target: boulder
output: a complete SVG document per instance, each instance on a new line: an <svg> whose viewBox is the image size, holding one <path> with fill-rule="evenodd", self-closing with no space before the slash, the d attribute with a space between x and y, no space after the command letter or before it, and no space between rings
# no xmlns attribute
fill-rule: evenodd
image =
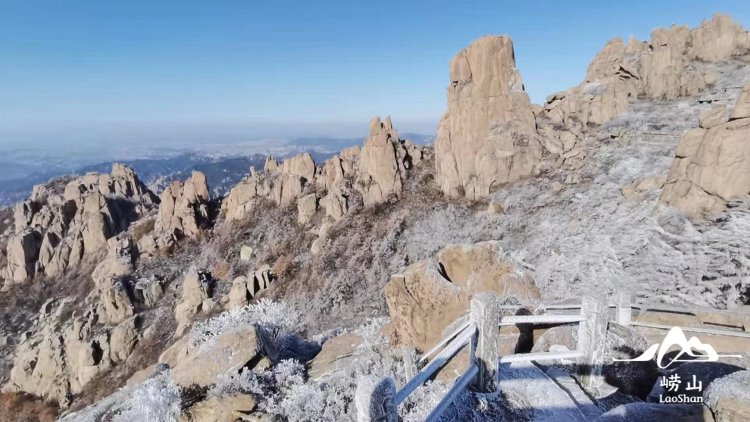
<svg viewBox="0 0 750 422"><path fill-rule="evenodd" d="M322 182L325 190L330 191L333 187L338 186L344 183L347 177L354 174L358 168L358 164L361 151L360 146L354 146L342 150L339 154L332 157L324 163L322 170Z"/></svg>
<svg viewBox="0 0 750 422"><path fill-rule="evenodd" d="M747 43L747 34L740 24L733 22L729 16L723 15L716 13L711 20L704 20L699 27L692 31L690 53L693 58L704 61L711 62L726 60L735 55L740 54L750 46Z"/></svg>
<svg viewBox="0 0 750 422"><path fill-rule="evenodd" d="M264 166L264 172L267 173L271 173L276 171L279 169L279 165L277 161L271 156L267 156L266 159Z"/></svg>
<svg viewBox="0 0 750 422"><path fill-rule="evenodd" d="M273 199L276 204L281 207L286 207L290 205L302 194L306 181L304 177L294 174L282 173L275 182L273 190Z"/></svg>
<svg viewBox="0 0 750 422"><path fill-rule="evenodd" d="M226 309L231 309L247 305L254 299L256 295L270 287L270 285L274 278L269 265L263 265L257 270L249 273L248 276L240 276L234 279L230 288L226 305Z"/></svg>
<svg viewBox="0 0 750 422"><path fill-rule="evenodd" d="M171 368L170 377L176 384L182 387L188 387L194 384L199 386L206 387L216 383L220 375L233 374L248 366L260 354L260 347L254 326L243 326L228 329L204 343L192 344L190 340L176 343L160 356L159 362L169 364Z"/></svg>
<svg viewBox="0 0 750 422"><path fill-rule="evenodd" d="M743 87L737 99L732 114L731 112L730 120L733 120L750 118L750 83L746 83Z"/></svg>
<svg viewBox="0 0 750 422"><path fill-rule="evenodd" d="M97 286L110 287L105 283L114 277L129 275L134 272L136 256L135 247L131 238L125 237L122 238L114 237L108 240L108 251L107 255L94 269L92 273L92 278Z"/></svg>
<svg viewBox="0 0 750 422"><path fill-rule="evenodd" d="M223 422L239 420L244 420L245 416L249 417L250 413L255 409L256 403L252 395L237 392L210 396L205 400L201 401L193 405L178 418L178 422Z"/></svg>
<svg viewBox="0 0 750 422"><path fill-rule="evenodd" d="M137 281L133 289L134 300L138 303L148 308L154 307L164 294L164 281L157 279L149 279L145 278Z"/></svg>
<svg viewBox="0 0 750 422"><path fill-rule="evenodd" d="M718 400L712 409L714 418L715 418L716 422L724 422L745 421L750 420L750 401L731 398L723 398Z"/></svg>
<svg viewBox="0 0 750 422"><path fill-rule="evenodd" d="M436 259L425 259L408 266L402 274L392 276L385 288L385 295L396 339L400 342L424 351L433 346L441 337L444 329L467 311L473 295L480 292L492 292L504 296L513 296L524 302L540 299L540 293L532 278L515 265L505 254L497 242L483 242L472 245L450 245L439 251Z"/></svg>
<svg viewBox="0 0 750 422"><path fill-rule="evenodd" d="M119 324L111 332L109 342L109 355L113 363L123 362L130 356L138 341L139 330L139 317L135 316L128 319Z"/></svg>
<svg viewBox="0 0 750 422"><path fill-rule="evenodd" d="M750 385L750 371L742 370L725 376L715 380L704 390L704 396L705 402L711 409L717 422L727 422L743 420L750 420L750 393L747 388L740 387Z"/></svg>
<svg viewBox="0 0 750 422"><path fill-rule="evenodd" d="M232 281L232 285L228 294L228 300L226 306L227 309L232 309L247 305L252 299L252 295L249 291L253 288L248 286L248 281L246 276L239 276Z"/></svg>
<svg viewBox="0 0 750 422"><path fill-rule="evenodd" d="M536 173L541 159L541 147L536 135L534 114L519 73L516 68L512 41L506 36L487 36L476 41L455 56L450 65L450 84L448 88L448 108L438 127L435 143L435 160L437 181L442 191L451 196L464 196L475 199L487 196L494 187Z"/></svg>
<svg viewBox="0 0 750 422"><path fill-rule="evenodd" d="M504 210L501 204L495 201L491 201L488 205L487 212L489 214L500 215L504 214Z"/></svg>
<svg viewBox="0 0 750 422"><path fill-rule="evenodd" d="M315 175L316 167L315 163L312 157L309 153L302 153L285 160L282 164L281 171L284 174L294 175L303 178L305 183L312 182Z"/></svg>
<svg viewBox="0 0 750 422"><path fill-rule="evenodd" d="M155 363L135 372L126 382L126 386L132 386L140 384L147 380L163 373L164 371L169 370L169 364Z"/></svg>
<svg viewBox="0 0 750 422"><path fill-rule="evenodd" d="M362 339L359 335L352 333L344 333L327 340L323 344L321 350L315 357L310 364L308 375L314 379L317 379L326 374L337 370L340 368L345 368L353 364L354 355L362 344Z"/></svg>
<svg viewBox="0 0 750 422"><path fill-rule="evenodd" d="M637 202L643 200L646 192L651 191L658 190L662 188L665 182L664 177L650 176L641 179L635 180L627 185L626 185L621 188L621 192L626 200Z"/></svg>
<svg viewBox="0 0 750 422"><path fill-rule="evenodd" d="M252 258L254 253L254 249L249 245L242 245L240 249L240 260L245 261L250 261Z"/></svg>
<svg viewBox="0 0 750 422"><path fill-rule="evenodd" d="M349 208L348 198L342 191L340 187L334 186L329 192L327 196L321 200L321 204L325 207L326 215L337 221L343 217L348 212Z"/></svg>

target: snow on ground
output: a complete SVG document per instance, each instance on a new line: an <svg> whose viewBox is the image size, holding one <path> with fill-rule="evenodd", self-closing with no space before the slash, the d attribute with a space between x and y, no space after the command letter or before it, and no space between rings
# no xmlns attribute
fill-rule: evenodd
<svg viewBox="0 0 750 422"><path fill-rule="evenodd" d="M698 96L669 102L635 101L628 112L590 133L585 142L588 155L582 167L572 172L559 170L545 177L527 180L495 193L492 198L502 204L508 216L498 221L506 249L536 268L535 277L547 300L574 297L593 287L610 291L625 288L634 293L637 300L654 302L683 303L723 307L746 295L750 278L750 212L748 203L741 203L711 221L691 221L677 211L658 205L659 188L646 192L642 201L628 202L619 189L632 182L651 176L666 177L680 136L684 131L697 126L699 113L712 105L698 103L699 98L718 98L731 105L744 81L750 80L750 68L732 62L718 66L720 77L716 87ZM582 179L579 183L565 185L565 181L571 174Z"/></svg>

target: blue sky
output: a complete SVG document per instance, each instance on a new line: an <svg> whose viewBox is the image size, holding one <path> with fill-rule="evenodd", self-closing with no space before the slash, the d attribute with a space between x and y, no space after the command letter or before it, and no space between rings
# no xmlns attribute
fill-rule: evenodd
<svg viewBox="0 0 750 422"><path fill-rule="evenodd" d="M583 77L588 63L606 41L616 36L647 38L653 28L681 22L694 26L717 11L728 13L746 26L750 26L750 1L440 1L221 1L151 1L0 0L0 145L73 147L81 144L126 143L131 144L225 142L250 139L312 135L349 136L364 135L370 117L390 114L401 131L431 132L444 109L450 57L473 40L485 34L508 34L514 39L517 62L532 100L540 103L547 94L576 85Z"/></svg>

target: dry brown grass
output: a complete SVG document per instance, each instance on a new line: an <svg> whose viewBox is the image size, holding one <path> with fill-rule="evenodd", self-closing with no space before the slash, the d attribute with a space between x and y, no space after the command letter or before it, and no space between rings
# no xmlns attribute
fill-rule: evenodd
<svg viewBox="0 0 750 422"><path fill-rule="evenodd" d="M278 279L283 280L289 280L293 279L300 268L300 265L296 263L293 256L287 255L280 255L276 260L272 268L272 272Z"/></svg>
<svg viewBox="0 0 750 422"><path fill-rule="evenodd" d="M234 270L230 262L225 259L219 259L209 264L208 269L212 276L213 277L218 280L227 282L233 280Z"/></svg>
<svg viewBox="0 0 750 422"><path fill-rule="evenodd" d="M15 422L19 421L30 422L53 422L57 416L59 409L53 404L45 402L39 398L23 393L0 393L0 422Z"/></svg>

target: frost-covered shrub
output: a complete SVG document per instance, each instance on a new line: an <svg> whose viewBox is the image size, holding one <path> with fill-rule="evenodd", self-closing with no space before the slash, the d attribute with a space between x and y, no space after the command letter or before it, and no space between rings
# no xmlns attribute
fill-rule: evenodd
<svg viewBox="0 0 750 422"><path fill-rule="evenodd" d="M167 374L164 374L145 381L139 387L134 389L131 393L128 400L123 405L119 407L120 411L114 415L112 422L129 422L134 421L155 422L170 421L175 420L180 411L180 393L178 388L172 383Z"/></svg>
<svg viewBox="0 0 750 422"><path fill-rule="evenodd" d="M265 413L281 417L292 422L297 421L325 422L332 421L356 421L356 412L353 402L358 380L365 375L374 375L378 377L392 377L399 386L406 382L400 350L392 347L379 333L383 325L387 320L381 318L370 321L355 331L364 337L363 343L348 360L349 364L316 380L306 379L304 366L295 360L285 360L267 370L257 373L248 370L236 375L222 377L213 389L209 391L209 395L220 395L232 392L243 392L255 395L258 402L258 408ZM411 421L423 420L423 416L429 413L429 409L437 404L447 389L445 385L435 382L418 389L401 407L401 413L404 420Z"/></svg>
<svg viewBox="0 0 750 422"><path fill-rule="evenodd" d="M154 422L165 422L176 421L180 413L180 392L178 387L172 383L168 373L163 373L136 385L123 388L109 396L82 410L63 417L60 421L71 422L98 422L104 420L110 420L114 422L129 422L133 421Z"/></svg>
<svg viewBox="0 0 750 422"><path fill-rule="evenodd" d="M192 344L209 346L219 334L234 330L246 329L257 324L266 328L281 332L295 332L299 330L300 324L300 314L294 307L283 302L278 302L263 298L256 303L226 311L208 320L196 322L190 332Z"/></svg>

